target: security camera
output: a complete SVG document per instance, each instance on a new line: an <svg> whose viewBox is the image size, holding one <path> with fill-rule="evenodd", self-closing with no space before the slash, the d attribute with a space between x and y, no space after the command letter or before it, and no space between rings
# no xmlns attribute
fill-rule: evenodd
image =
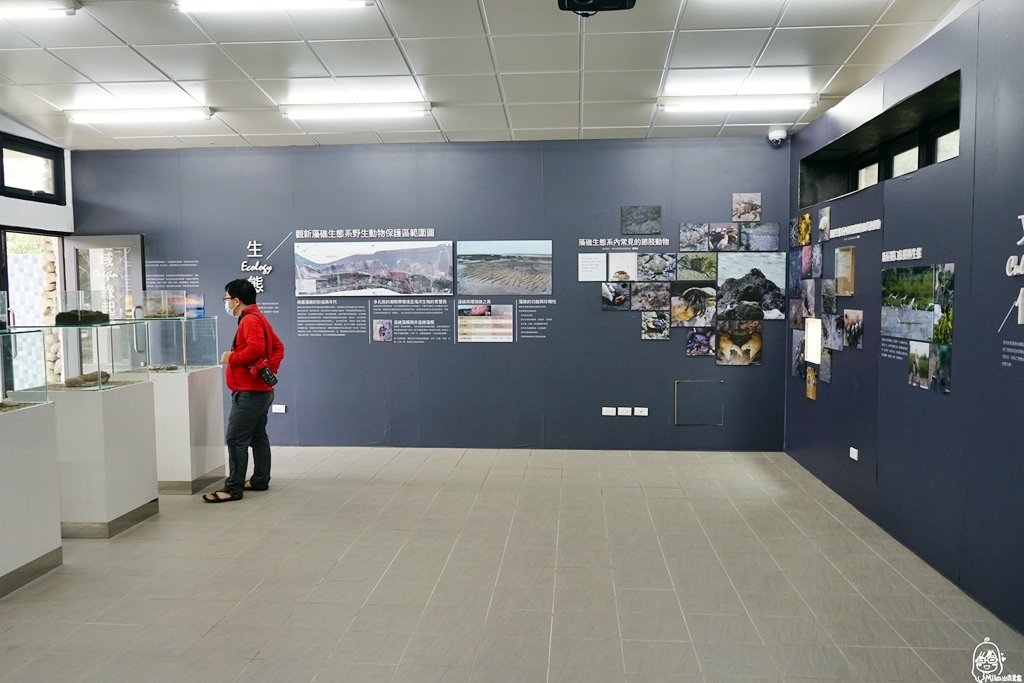
<svg viewBox="0 0 1024 683"><path fill-rule="evenodd" d="M780 147L787 138L788 134L786 130L778 129L776 130L771 130L768 134L768 141L776 148Z"/></svg>

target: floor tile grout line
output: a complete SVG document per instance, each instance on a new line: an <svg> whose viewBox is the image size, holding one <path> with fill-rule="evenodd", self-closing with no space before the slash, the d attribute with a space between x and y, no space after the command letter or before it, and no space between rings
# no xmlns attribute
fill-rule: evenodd
<svg viewBox="0 0 1024 683"><path fill-rule="evenodd" d="M612 562L611 551L611 540L606 503L604 495L604 488L602 485L602 510L605 526L605 534L608 545L609 563L611 567L610 573L612 578L612 583L613 599L615 604L616 620L619 635L620 653L622 661L623 675L624 680L628 681L628 674L625 656L625 646L622 635L621 619L621 615L619 611L615 568ZM630 461L633 465L633 471L636 471L632 451L629 455Z"/></svg>

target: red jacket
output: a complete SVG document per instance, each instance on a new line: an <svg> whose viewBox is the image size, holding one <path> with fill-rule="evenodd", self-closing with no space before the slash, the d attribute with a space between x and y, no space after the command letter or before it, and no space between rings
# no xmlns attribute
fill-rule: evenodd
<svg viewBox="0 0 1024 683"><path fill-rule="evenodd" d="M276 374L284 357L284 346L273 330L269 322L254 303L244 309L239 319L233 348L226 370L226 380L228 388L232 391L251 391L262 392L273 391L258 374L253 374L250 370L250 366L265 358L270 367ZM267 340L271 346L267 350Z"/></svg>

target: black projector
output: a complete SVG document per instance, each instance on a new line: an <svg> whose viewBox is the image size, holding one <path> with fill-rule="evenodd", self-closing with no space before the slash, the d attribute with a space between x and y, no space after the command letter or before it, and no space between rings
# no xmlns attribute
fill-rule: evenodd
<svg viewBox="0 0 1024 683"><path fill-rule="evenodd" d="M569 11L581 13L592 13L603 11L628 10L634 8L636 0L558 0L559 9L565 11Z"/></svg>

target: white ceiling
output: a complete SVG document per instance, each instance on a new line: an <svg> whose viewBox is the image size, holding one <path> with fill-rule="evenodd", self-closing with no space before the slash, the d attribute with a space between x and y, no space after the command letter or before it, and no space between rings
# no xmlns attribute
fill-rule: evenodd
<svg viewBox="0 0 1024 683"><path fill-rule="evenodd" d="M905 54L937 27L978 0L639 0L633 11L603 13L585 20L557 9L557 0L377 0L377 5L353 10L206 14L191 15L174 11L166 0L86 0L73 18L0 20L0 111L72 149L129 149L464 141L761 136L774 126L797 130ZM667 114L656 109L658 95L821 93L820 106L806 111L723 114ZM433 116L416 119L296 122L281 118L278 104L423 101L433 102ZM71 125L63 109L198 106L214 108L212 120L171 124Z"/></svg>

